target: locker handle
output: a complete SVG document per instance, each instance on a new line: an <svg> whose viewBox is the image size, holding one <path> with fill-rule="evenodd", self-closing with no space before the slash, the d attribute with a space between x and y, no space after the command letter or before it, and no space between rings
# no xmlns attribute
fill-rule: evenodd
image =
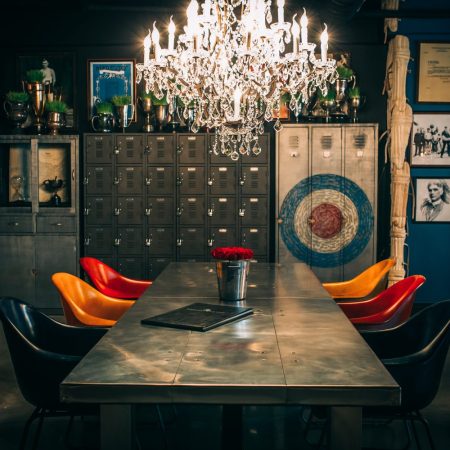
<svg viewBox="0 0 450 450"><path fill-rule="evenodd" d="M178 145L176 149L177 153L178 154L180 155L182 153L183 149L183 145Z"/></svg>
<svg viewBox="0 0 450 450"><path fill-rule="evenodd" d="M114 154L118 155L120 152L120 150L118 146L115 146L114 149Z"/></svg>
<svg viewBox="0 0 450 450"><path fill-rule="evenodd" d="M214 181L214 177L210 177L209 179L208 177L208 182L206 183L210 186L212 186Z"/></svg>
<svg viewBox="0 0 450 450"><path fill-rule="evenodd" d="M178 186L182 185L183 180L183 176L181 175L176 178L176 183Z"/></svg>
<svg viewBox="0 0 450 450"><path fill-rule="evenodd" d="M278 224L282 224L283 223L283 219L282 218L278 218L277 221Z"/></svg>
<svg viewBox="0 0 450 450"><path fill-rule="evenodd" d="M213 216L214 212L214 208L208 208L208 216L211 217Z"/></svg>
<svg viewBox="0 0 450 450"><path fill-rule="evenodd" d="M31 269L32 274L33 276L37 276L38 274L38 270L36 269Z"/></svg>
<svg viewBox="0 0 450 450"><path fill-rule="evenodd" d="M119 245L120 247L121 240L120 238L116 238L114 241L114 246L118 247Z"/></svg>
<svg viewBox="0 0 450 450"><path fill-rule="evenodd" d="M246 176L244 173L243 175L240 179L239 182L240 186L243 186L245 183Z"/></svg>
<svg viewBox="0 0 450 450"><path fill-rule="evenodd" d="M152 242L152 239L150 238L146 238L145 241L145 246L150 247Z"/></svg>
<svg viewBox="0 0 450 450"><path fill-rule="evenodd" d="M316 222L316 220L312 218L308 218L307 221L310 225L314 225Z"/></svg>
<svg viewBox="0 0 450 450"><path fill-rule="evenodd" d="M74 182L75 178L75 169L72 169L72 179Z"/></svg>
<svg viewBox="0 0 450 450"><path fill-rule="evenodd" d="M149 145L146 145L144 149L144 153L146 154L150 154L151 148Z"/></svg>
<svg viewBox="0 0 450 450"><path fill-rule="evenodd" d="M177 239L177 247L181 247L182 246L183 240L181 239Z"/></svg>
<svg viewBox="0 0 450 450"><path fill-rule="evenodd" d="M115 208L114 211L114 215L116 216L120 215L121 209L119 208Z"/></svg>
<svg viewBox="0 0 450 450"><path fill-rule="evenodd" d="M84 177L83 181L83 185L87 185L89 182L89 181L88 177Z"/></svg>
<svg viewBox="0 0 450 450"><path fill-rule="evenodd" d="M145 178L145 183L147 186L151 185L151 183L152 179L150 178Z"/></svg>
<svg viewBox="0 0 450 450"><path fill-rule="evenodd" d="M245 208L241 208L243 209L239 209L239 216L242 217L245 215Z"/></svg>
<svg viewBox="0 0 450 450"><path fill-rule="evenodd" d="M212 239L208 239L207 245L209 246L207 247L211 247L213 246L214 240Z"/></svg>
<svg viewBox="0 0 450 450"><path fill-rule="evenodd" d="M89 246L90 245L90 241L91 239L92 238L88 237L86 239L85 237L84 244L85 246Z"/></svg>
<svg viewBox="0 0 450 450"><path fill-rule="evenodd" d="M90 208L84 208L84 215L87 216L89 215Z"/></svg>
<svg viewBox="0 0 450 450"><path fill-rule="evenodd" d="M62 223L61 222L57 222L52 224L55 226L60 227L62 226Z"/></svg>
<svg viewBox="0 0 450 450"><path fill-rule="evenodd" d="M146 208L145 210L145 214L146 216L150 216L151 215L151 211L152 209L150 208Z"/></svg>
<svg viewBox="0 0 450 450"><path fill-rule="evenodd" d="M18 222L9 222L9 225L14 226L16 227L20 225L20 223Z"/></svg>
<svg viewBox="0 0 450 450"><path fill-rule="evenodd" d="M117 177L115 177L113 181L114 186L115 185L118 185L120 183L120 179Z"/></svg>
<svg viewBox="0 0 450 450"><path fill-rule="evenodd" d="M182 215L183 207L178 207L176 213L177 216L181 216Z"/></svg>

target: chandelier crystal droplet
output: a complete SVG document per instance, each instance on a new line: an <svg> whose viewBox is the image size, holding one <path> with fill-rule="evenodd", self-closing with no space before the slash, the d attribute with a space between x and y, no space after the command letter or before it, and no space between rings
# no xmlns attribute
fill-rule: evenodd
<svg viewBox="0 0 450 450"><path fill-rule="evenodd" d="M308 20L305 9L298 25L295 13L291 23L284 20L284 0L277 0L277 22L272 23L271 0L206 0L201 6L201 14L196 0L192 0L186 10L187 22L176 43L176 27L171 16L168 31L168 49L161 48L159 33L155 23L144 40L144 62L137 64L137 84L144 80L146 93L151 91L159 100L166 95L169 105L175 104L176 98L186 107L194 110L194 118L190 131L197 132L202 126L215 131L218 136L213 149L216 154L224 154L236 159L241 154L258 154L261 150L257 137L264 132L264 121L275 121L275 130L280 128L280 99L283 94L290 94L289 108L298 114L303 104L307 103L318 88L326 95L328 86L336 81L336 60L327 58L328 36L326 24L321 37L320 58L315 56L316 45L308 42Z"/></svg>

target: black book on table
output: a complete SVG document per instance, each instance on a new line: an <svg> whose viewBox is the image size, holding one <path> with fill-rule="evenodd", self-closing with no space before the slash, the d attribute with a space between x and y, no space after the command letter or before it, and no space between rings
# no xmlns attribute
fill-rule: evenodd
<svg viewBox="0 0 450 450"><path fill-rule="evenodd" d="M201 303L194 303L184 307L176 309L166 313L141 320L141 324L149 325L164 326L174 328L191 330L204 332L230 322L240 319L253 313L253 309L246 307L240 307Z"/></svg>

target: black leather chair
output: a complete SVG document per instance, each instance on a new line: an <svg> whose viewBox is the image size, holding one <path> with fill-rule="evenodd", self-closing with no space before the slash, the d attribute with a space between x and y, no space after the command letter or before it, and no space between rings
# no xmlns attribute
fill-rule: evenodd
<svg viewBox="0 0 450 450"><path fill-rule="evenodd" d="M399 407L379 410L367 409L367 413L388 414L392 417L397 416L406 420L411 426L417 446L420 450L420 444L414 422L419 421L424 425L432 450L435 447L428 424L419 411L431 403L437 394L450 342L450 300L436 303L423 309L412 317L405 323L394 328L380 331L365 331L360 333L371 347L400 386L402 391L401 405Z"/></svg>
<svg viewBox="0 0 450 450"><path fill-rule="evenodd" d="M20 445L20 450L25 448L30 425L35 419L39 420L33 443L33 450L37 447L38 441L44 418L50 416L67 415L71 417L68 430L74 416L95 412L97 407L93 405L77 405L61 404L59 397L59 385L83 357L99 340L106 333L106 329L93 327L81 328L64 325L50 318L25 302L14 298L0 298L0 316L19 387L24 398L36 407L25 426Z"/></svg>

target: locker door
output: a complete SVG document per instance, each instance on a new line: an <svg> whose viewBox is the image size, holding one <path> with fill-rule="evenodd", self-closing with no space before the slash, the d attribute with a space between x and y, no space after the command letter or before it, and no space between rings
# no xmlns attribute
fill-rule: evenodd
<svg viewBox="0 0 450 450"><path fill-rule="evenodd" d="M143 190L143 171L142 167L123 167L119 166L116 170L117 176L116 174L117 181L118 179L117 191L119 195L142 194Z"/></svg>
<svg viewBox="0 0 450 450"><path fill-rule="evenodd" d="M239 213L241 217L241 223L244 225L263 225L267 223L268 212L267 209L267 197L243 197L241 200L241 207Z"/></svg>
<svg viewBox="0 0 450 450"><path fill-rule="evenodd" d="M175 182L174 177L174 167L168 167L162 166L156 167L148 167L147 177L145 183L147 187L147 191L148 195L173 195L174 191Z"/></svg>
<svg viewBox="0 0 450 450"><path fill-rule="evenodd" d="M199 197L181 197L180 201L180 205L177 213L180 219L180 225L202 224L204 223L205 209L205 201L204 197L197 196Z"/></svg>
<svg viewBox="0 0 450 450"><path fill-rule="evenodd" d="M208 179L208 183L210 194L215 195L222 195L226 194L233 195L236 193L236 167L228 166L210 166L210 173Z"/></svg>
<svg viewBox="0 0 450 450"><path fill-rule="evenodd" d="M253 250L255 256L260 255L264 255L268 252L267 245L267 228L251 227L243 227L241 231L241 235L242 245L249 248Z"/></svg>
<svg viewBox="0 0 450 450"><path fill-rule="evenodd" d="M113 143L113 136L86 135L86 162L90 164L112 163Z"/></svg>
<svg viewBox="0 0 450 450"><path fill-rule="evenodd" d="M179 171L178 184L180 187L180 194L190 195L195 194L203 194L205 187L205 167L180 167Z"/></svg>
<svg viewBox="0 0 450 450"><path fill-rule="evenodd" d="M240 186L241 184L241 191L243 195L266 195L268 192L268 168L263 166L242 166L241 171Z"/></svg>
<svg viewBox="0 0 450 450"><path fill-rule="evenodd" d="M148 265L147 272L145 275L145 279L155 280L157 277L171 261L171 258L163 257L159 258L150 258L149 261Z"/></svg>
<svg viewBox="0 0 450 450"><path fill-rule="evenodd" d="M206 149L206 135L179 135L178 139L178 143L177 152L179 156L179 162L182 164L187 164L204 163L206 159L205 157Z"/></svg>
<svg viewBox="0 0 450 450"><path fill-rule="evenodd" d="M143 201L143 197L137 196L139 197L118 197L117 201L118 223L119 225L138 224L142 224L144 215Z"/></svg>
<svg viewBox="0 0 450 450"><path fill-rule="evenodd" d="M208 246L212 248L218 247L237 246L238 244L236 237L236 228L232 226L233 227L211 227L209 230Z"/></svg>
<svg viewBox="0 0 450 450"><path fill-rule="evenodd" d="M173 225L174 221L174 199L171 197L149 197L147 200L147 206L145 210L145 214L148 218L148 223L152 225L166 224Z"/></svg>
<svg viewBox="0 0 450 450"><path fill-rule="evenodd" d="M208 215L210 218L210 224L219 226L220 225L234 225L236 221L236 197L211 197L209 200Z"/></svg>
<svg viewBox="0 0 450 450"><path fill-rule="evenodd" d="M119 273L127 277L139 279L144 279L144 272L143 268L144 266L143 262L143 258L135 257L119 257L117 266Z"/></svg>
<svg viewBox="0 0 450 450"><path fill-rule="evenodd" d="M172 255L175 248L175 244L174 227L149 227L146 234L145 239L145 244L148 248L148 252L150 256L165 255Z"/></svg>
<svg viewBox="0 0 450 450"><path fill-rule="evenodd" d="M143 141L143 136L117 135L116 138L116 145L114 151L117 157L116 161L119 164L138 164L142 163L143 159L144 148Z"/></svg>
<svg viewBox="0 0 450 450"><path fill-rule="evenodd" d="M171 135L166 135L162 136L148 136L146 152L147 152L147 162L153 164L172 164L176 158L174 158L175 152L175 136Z"/></svg>
<svg viewBox="0 0 450 450"><path fill-rule="evenodd" d="M101 227L87 227L85 231L84 252L86 256L93 255L108 255L112 252L113 248L113 244L112 229L110 226L105 226Z"/></svg>
<svg viewBox="0 0 450 450"><path fill-rule="evenodd" d="M84 181L85 188L86 194L98 195L99 194L111 194L112 189L113 185L112 176L112 166L87 166L86 171L86 175Z"/></svg>
<svg viewBox="0 0 450 450"><path fill-rule="evenodd" d="M191 228L181 228L179 232L179 238L177 242L177 245L179 249L179 257L199 256L204 254L206 246L205 235L205 231L203 227L193 227Z"/></svg>
<svg viewBox="0 0 450 450"><path fill-rule="evenodd" d="M88 196L86 199L86 205L84 211L85 223L88 225L107 224L111 222L112 212L112 196Z"/></svg>
<svg viewBox="0 0 450 450"><path fill-rule="evenodd" d="M114 245L117 247L119 256L123 255L136 254L141 254L144 246L143 241L143 233L141 227L119 227L117 236L114 241Z"/></svg>

